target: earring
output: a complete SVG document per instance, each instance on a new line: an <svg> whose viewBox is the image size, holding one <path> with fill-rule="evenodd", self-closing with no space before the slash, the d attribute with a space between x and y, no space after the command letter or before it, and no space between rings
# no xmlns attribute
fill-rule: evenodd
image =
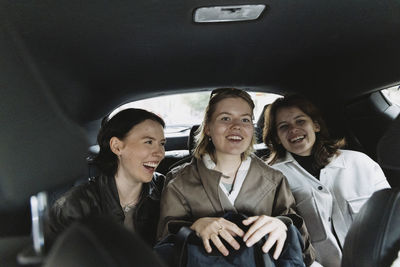
<svg viewBox="0 0 400 267"><path fill-rule="evenodd" d="M208 136L208 141L211 142L212 142L212 140L210 136Z"/></svg>

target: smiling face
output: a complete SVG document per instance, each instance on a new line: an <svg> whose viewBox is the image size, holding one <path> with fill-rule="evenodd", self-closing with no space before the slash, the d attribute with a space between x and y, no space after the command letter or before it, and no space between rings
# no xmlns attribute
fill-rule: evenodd
<svg viewBox="0 0 400 267"><path fill-rule="evenodd" d="M131 129L123 140L121 140L116 137L111 138L110 143L111 150L119 157L119 164L116 176L124 177L133 182L140 183L146 183L151 181L154 172L156 168L165 155L165 139L163 127L158 122L148 119L136 125Z"/></svg>
<svg viewBox="0 0 400 267"><path fill-rule="evenodd" d="M318 123L313 122L311 118L297 107L285 107L277 109L276 117L276 121L277 135L279 139L278 142L283 145L286 150L297 155L303 156L307 156L311 155L312 149L314 144L316 140L316 135L315 133L320 131L320 127Z"/></svg>
<svg viewBox="0 0 400 267"><path fill-rule="evenodd" d="M246 151L252 140L254 130L252 120L252 109L246 101L238 97L225 98L216 104L216 108L210 120L206 126L206 134L211 137L213 143L215 148L215 156L217 157L224 155L236 155L240 157L242 153Z"/></svg>

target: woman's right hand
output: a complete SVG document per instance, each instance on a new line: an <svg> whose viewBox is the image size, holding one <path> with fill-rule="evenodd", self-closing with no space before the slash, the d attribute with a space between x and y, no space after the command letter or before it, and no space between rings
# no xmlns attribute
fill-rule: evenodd
<svg viewBox="0 0 400 267"><path fill-rule="evenodd" d="M195 231L198 236L201 237L206 251L209 253L212 251L210 243L210 240L224 256L227 256L229 253L228 249L224 246L220 238L222 238L228 242L234 249L238 250L240 247L239 243L233 237L237 236L243 237L245 233L235 224L223 218L217 217L204 217L195 221L190 228Z"/></svg>

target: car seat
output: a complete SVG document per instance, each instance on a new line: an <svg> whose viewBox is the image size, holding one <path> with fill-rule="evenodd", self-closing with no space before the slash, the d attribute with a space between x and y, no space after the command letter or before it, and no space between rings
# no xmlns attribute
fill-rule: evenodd
<svg viewBox="0 0 400 267"><path fill-rule="evenodd" d="M263 108L263 109L256 123L255 132L257 143L263 143L263 130L265 122L265 115L264 115L267 108L268 108L269 104L266 104Z"/></svg>
<svg viewBox="0 0 400 267"><path fill-rule="evenodd" d="M59 237L49 253L45 262L44 267L79 267L83 266L88 267L96 267L100 266L107 267L128 267L133 266L138 267L157 266L161 267L165 266L151 248L147 245L136 235L125 228L124 226L120 225L108 218L102 217L94 217L82 221L78 221L74 223Z"/></svg>
<svg viewBox="0 0 400 267"><path fill-rule="evenodd" d="M392 123L388 129L378 142L377 149L377 160L380 165L385 173L389 183L393 187L400 187L400 143L399 139L400 133L400 114Z"/></svg>
<svg viewBox="0 0 400 267"><path fill-rule="evenodd" d="M393 189L385 189L375 192L372 196L361 209L357 215L349 230L345 240L343 251L342 267L377 267L389 267L396 258L400 248L400 188Z"/></svg>
<svg viewBox="0 0 400 267"><path fill-rule="evenodd" d="M192 157L193 150L195 146L195 139L196 131L199 129L200 125L193 125L191 128L188 138L187 143L187 148L189 151L189 155L176 162L169 167L168 171L169 171L178 166L191 161Z"/></svg>

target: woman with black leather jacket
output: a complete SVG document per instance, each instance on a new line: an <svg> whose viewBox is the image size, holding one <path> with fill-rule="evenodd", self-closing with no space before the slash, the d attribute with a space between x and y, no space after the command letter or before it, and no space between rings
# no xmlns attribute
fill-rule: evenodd
<svg viewBox="0 0 400 267"><path fill-rule="evenodd" d="M48 234L51 241L74 221L94 216L107 216L129 229L137 233L150 245L154 244L159 214L159 201L165 178L164 176L154 171L165 155L164 121L153 113L140 109L131 109L121 111L112 117L107 116L103 120L97 139L100 149L99 153L94 159L94 163L100 171L100 175L88 182L72 188L57 200L52 207L49 214Z"/></svg>

